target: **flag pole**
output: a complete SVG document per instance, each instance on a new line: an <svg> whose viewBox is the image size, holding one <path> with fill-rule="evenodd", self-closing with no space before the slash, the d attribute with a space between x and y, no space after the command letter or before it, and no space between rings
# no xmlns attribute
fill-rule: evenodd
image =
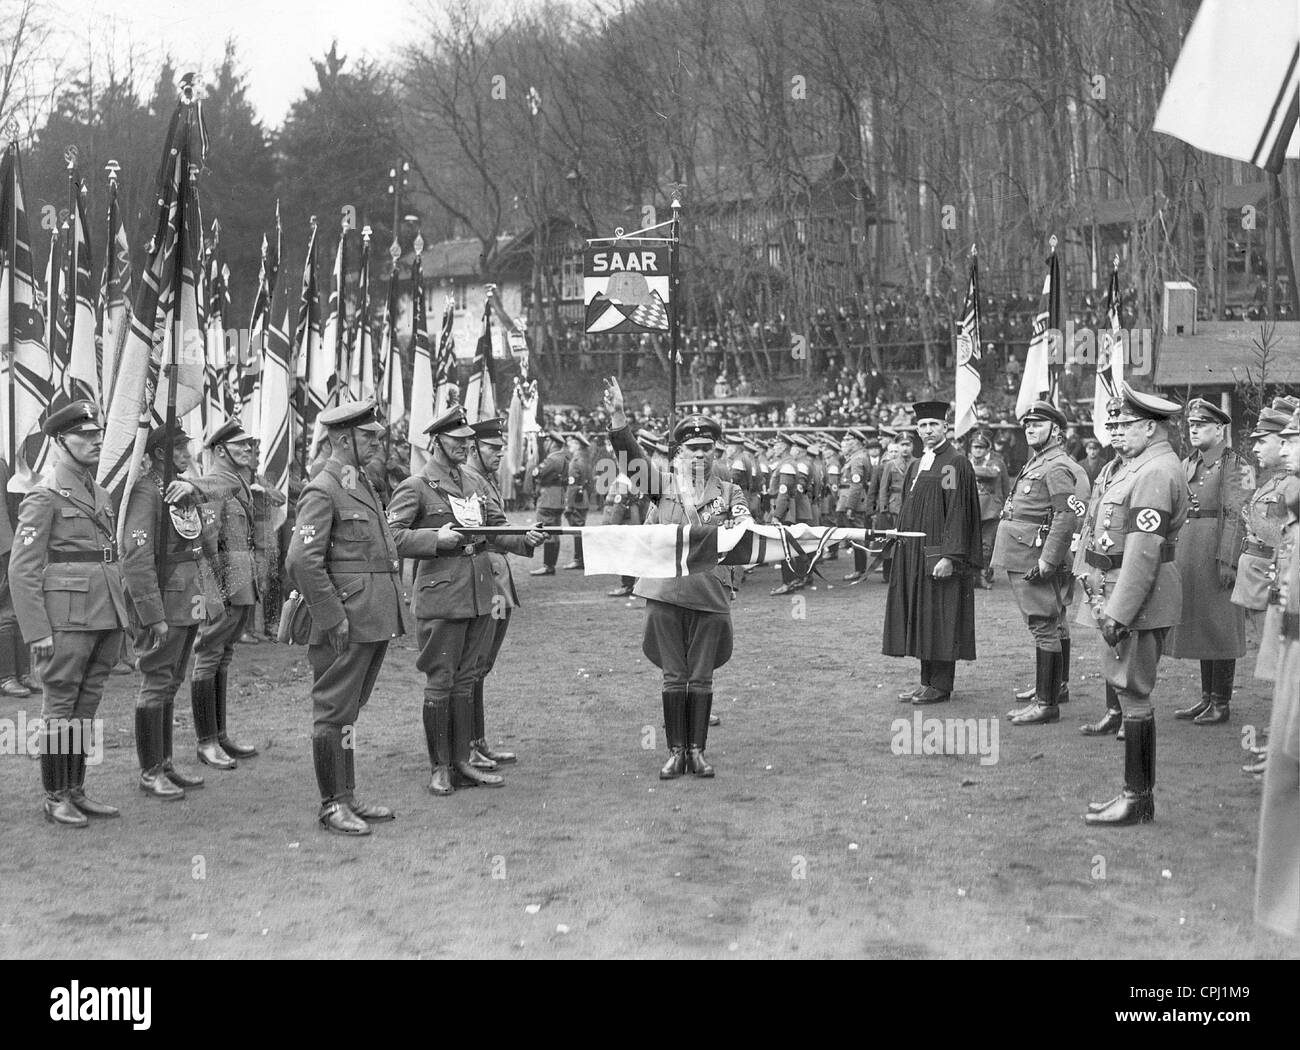
<svg viewBox="0 0 1300 1050"><path fill-rule="evenodd" d="M178 368L177 355L180 340L183 336L183 272L187 249L186 206L191 182L197 175L198 166L190 161L190 134L194 103L193 74L183 77L180 99L187 108L179 162L181 166L176 203L176 233L172 283L172 337L165 372L167 379L167 404L164 426L162 487L164 504L166 490L174 479L174 435L176 431L176 381ZM170 544L164 541L161 528L158 532L158 578L164 587L168 577Z"/></svg>
<svg viewBox="0 0 1300 1050"><path fill-rule="evenodd" d="M78 261L77 212L79 204L79 181L76 175L77 149L75 145L67 148L64 153L69 179L69 218L65 224L65 228L71 227L64 292L66 321L64 352L66 356L65 384L70 396L80 392L73 385L75 381L71 375L73 348L75 341L76 304Z"/></svg>
<svg viewBox="0 0 1300 1050"><path fill-rule="evenodd" d="M9 365L6 371L7 383L7 413L9 469L11 473L18 469L15 374L16 366L16 340L13 332L15 299L17 196L16 191L18 175L17 166L17 124L15 120L9 126L10 138L9 151L11 155L9 192L10 200L7 226L9 235L6 243L0 247L5 257L8 278L7 285L8 314L9 330L3 334L9 345ZM4 498L8 501L7 491Z"/></svg>
<svg viewBox="0 0 1300 1050"><path fill-rule="evenodd" d="M1054 233L1049 239L1050 253L1051 291L1048 303L1049 316L1048 321L1049 330L1054 331L1061 342L1059 349L1063 361L1070 348L1064 347L1064 334L1062 329L1059 306L1061 301L1060 274L1056 253L1058 238ZM1049 356L1048 366L1049 372L1049 387L1048 400L1059 407L1059 380L1061 365L1052 363Z"/></svg>
<svg viewBox="0 0 1300 1050"><path fill-rule="evenodd" d="M681 235L680 214L682 205L680 188L675 188L671 199L672 221L669 249L670 255L670 275L669 290L671 299L669 316L670 324L669 399L668 424L669 442L675 428L678 393L678 367L680 336L680 284L679 261Z"/></svg>

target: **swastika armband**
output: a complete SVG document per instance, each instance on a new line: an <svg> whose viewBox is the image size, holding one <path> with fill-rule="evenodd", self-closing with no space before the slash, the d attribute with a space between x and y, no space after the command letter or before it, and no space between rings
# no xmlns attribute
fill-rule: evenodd
<svg viewBox="0 0 1300 1050"><path fill-rule="evenodd" d="M1163 536L1167 536L1169 527L1169 516L1167 512L1153 507L1132 507L1130 513L1130 525L1129 532L1138 532Z"/></svg>
<svg viewBox="0 0 1300 1050"><path fill-rule="evenodd" d="M1087 506L1081 499L1072 493L1059 493L1052 496L1052 507L1055 511L1072 513L1081 518L1086 514Z"/></svg>

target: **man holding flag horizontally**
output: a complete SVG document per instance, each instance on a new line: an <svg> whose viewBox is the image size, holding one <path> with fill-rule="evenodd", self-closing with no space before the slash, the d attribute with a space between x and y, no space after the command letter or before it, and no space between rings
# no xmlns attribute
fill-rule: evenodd
<svg viewBox="0 0 1300 1050"><path fill-rule="evenodd" d="M638 579L633 593L647 600L643 652L663 672L662 702L669 757L659 773L660 779L674 779L688 772L698 777L714 777L714 769L704 758L713 701L713 677L716 670L730 661L733 639L730 606L737 588L736 569L715 564L709 570L674 579ZM677 424L672 439L678 450L671 470L648 479L648 494L654 505L647 519L653 524L728 525L751 518L745 494L740 487L715 475L715 446L722 436L720 426L707 416L688 416ZM631 432L624 410L623 395L616 379L606 379L605 408L610 418L610 442L615 454L624 454L629 465L650 461ZM611 527L619 540L636 530Z"/></svg>
<svg viewBox="0 0 1300 1050"><path fill-rule="evenodd" d="M1057 238L1053 235L1050 240L1051 253L1047 261L1047 268L1038 312L1035 316L1031 341L1029 346L1016 405L1016 418L1023 418L1036 400L1055 401L1055 388L1051 367L1054 359L1059 359L1063 349L1061 345L1061 289L1059 263L1056 253Z"/></svg>
<svg viewBox="0 0 1300 1050"><path fill-rule="evenodd" d="M972 244L969 283L956 336L956 397L954 437L960 439L976 424L975 407L981 388L979 365L981 359L980 302L976 249Z"/></svg>

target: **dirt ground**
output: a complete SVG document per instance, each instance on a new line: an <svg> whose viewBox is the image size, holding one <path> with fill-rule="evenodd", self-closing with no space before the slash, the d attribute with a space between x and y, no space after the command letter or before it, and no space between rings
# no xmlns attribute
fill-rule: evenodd
<svg viewBox="0 0 1300 1050"><path fill-rule="evenodd" d="M410 636L395 643L358 731L358 780L364 796L394 806L399 818L357 841L322 832L310 755L309 670L303 649L240 645L232 681L232 734L263 749L233 773L204 769L208 785L179 803L159 804L138 792L131 716L136 679L114 676L103 705L108 749L87 780L92 795L122 806L122 817L75 832L42 822L37 763L22 755L0 758L0 956L11 958L956 958L1298 958L1300 943L1260 931L1251 920L1260 783L1242 774L1242 727L1267 724L1269 690L1242 666L1230 726L1199 729L1170 716L1199 686L1194 662L1165 662L1158 694L1157 823L1098 832L1081 820L1087 799L1112 797L1122 785L1122 743L1077 734L1103 707L1093 635L1077 634L1072 701L1058 725L1017 729L1005 721L1011 693L1032 673L1031 644L1006 586L977 594L978 663L959 665L955 700L923 711L925 717L999 719L995 764L973 755L901 754L894 719L913 719L895 693L915 683L916 663L879 656L884 588L878 577L856 588L839 583L852 562L827 563L826 584L795 597L769 598L776 570L755 571L734 608L736 652L715 682L722 725L709 736L716 780L658 781L663 756L658 671L641 655L642 603L605 597L616 580L562 571L548 579L517 573L522 602L488 689L489 738L521 755L502 790L475 789L433 799L420 718L422 687ZM177 752L184 767L197 771L187 689L178 703ZM0 716L13 718L36 702L4 700Z"/></svg>

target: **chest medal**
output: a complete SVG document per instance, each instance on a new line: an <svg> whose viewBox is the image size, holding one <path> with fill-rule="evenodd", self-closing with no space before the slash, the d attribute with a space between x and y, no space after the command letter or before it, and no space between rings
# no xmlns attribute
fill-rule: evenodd
<svg viewBox="0 0 1300 1050"><path fill-rule="evenodd" d="M459 525L467 527L483 527L483 502L479 494L475 493L468 497L463 498L444 492L450 506L453 517Z"/></svg>
<svg viewBox="0 0 1300 1050"><path fill-rule="evenodd" d="M168 512L176 532L184 539L191 540L198 538L202 530L202 524L198 508L194 505L183 509L177 506L168 504Z"/></svg>

